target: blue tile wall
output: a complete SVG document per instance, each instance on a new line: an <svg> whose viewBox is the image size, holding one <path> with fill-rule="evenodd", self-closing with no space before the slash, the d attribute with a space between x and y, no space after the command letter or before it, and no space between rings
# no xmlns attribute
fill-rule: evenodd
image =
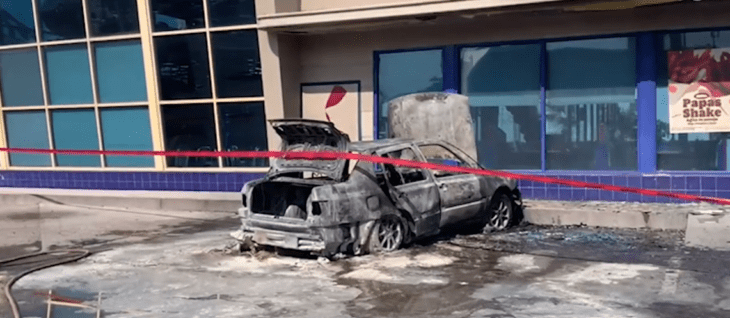
<svg viewBox="0 0 730 318"><path fill-rule="evenodd" d="M537 175L562 179L629 187L651 189L663 191L730 199L730 173L724 174L681 173L661 174L650 174L628 173L624 174L610 173L593 173L580 175L568 174L536 173ZM525 181L519 181L518 184L525 198L532 199L587 201L593 200L641 202L678 203L686 201L672 198L648 196L632 193L625 193L586 188L580 188L552 185L537 182Z"/></svg>
<svg viewBox="0 0 730 318"><path fill-rule="evenodd" d="M78 189L121 190L178 191L238 192L245 182L263 177L264 173L146 172L75 172L53 171L0 171L0 187L43 188ZM730 174L708 174L696 173L651 175L634 173L620 174L557 174L545 173L538 175L563 179L658 190L730 199ZM647 196L631 193L625 193L572 187L528 181L519 181L518 185L526 199L539 199L583 201L590 200L675 203L684 201L671 198Z"/></svg>
<svg viewBox="0 0 730 318"><path fill-rule="evenodd" d="M194 173L176 172L172 173L152 172L69 172L47 171L1 171L0 176L0 187L43 188L116 190L181 191L193 191L236 192L240 191L244 183L265 176L260 173Z"/></svg>

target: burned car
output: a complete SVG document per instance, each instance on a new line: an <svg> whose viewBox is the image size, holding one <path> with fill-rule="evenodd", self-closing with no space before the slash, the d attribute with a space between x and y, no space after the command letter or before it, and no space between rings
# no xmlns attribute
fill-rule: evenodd
<svg viewBox="0 0 730 318"><path fill-rule="evenodd" d="M328 257L338 253L359 254L394 251L403 245L417 239L438 234L444 227L463 224L503 230L514 223L521 205L520 193L515 180L502 178L419 169L354 160L279 160L272 160L272 167L264 178L246 183L242 189L242 207L238 210L242 225L240 231L230 234L239 240L267 246L304 251ZM438 140L385 139L365 142L352 142L330 122L299 119L270 120L271 125L282 140L282 151L336 151L466 167L479 168L477 162L458 148L447 142Z"/></svg>

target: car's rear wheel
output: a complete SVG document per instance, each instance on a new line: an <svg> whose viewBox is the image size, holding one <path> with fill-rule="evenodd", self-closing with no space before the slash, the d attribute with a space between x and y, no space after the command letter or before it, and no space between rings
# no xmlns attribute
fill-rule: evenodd
<svg viewBox="0 0 730 318"><path fill-rule="evenodd" d="M495 230L502 230L506 229L512 225L514 217L514 213L512 201L507 194L500 192L495 195L490 204L488 219L488 225Z"/></svg>
<svg viewBox="0 0 730 318"><path fill-rule="evenodd" d="M394 251L400 248L403 243L405 236L405 228L401 218L394 215L388 215L378 220L372 230L369 240L369 249L370 253L386 253Z"/></svg>

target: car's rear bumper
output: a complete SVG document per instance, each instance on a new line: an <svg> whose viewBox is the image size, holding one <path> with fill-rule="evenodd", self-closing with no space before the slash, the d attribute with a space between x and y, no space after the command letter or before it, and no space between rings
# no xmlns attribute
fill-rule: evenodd
<svg viewBox="0 0 730 318"><path fill-rule="evenodd" d="M318 253L325 251L327 244L320 236L297 233L291 233L273 230L254 228L252 229L241 229L231 234L235 239L242 241L250 240L258 244L263 245L283 248L288 249Z"/></svg>
<svg viewBox="0 0 730 318"><path fill-rule="evenodd" d="M249 241L261 245L308 252L315 254L326 255L335 254L341 251L341 247L350 241L350 233L349 226L343 226L337 225L329 227L319 227L304 223L290 220L261 218L255 218L251 219L243 219L242 226L239 230L230 235L240 241Z"/></svg>

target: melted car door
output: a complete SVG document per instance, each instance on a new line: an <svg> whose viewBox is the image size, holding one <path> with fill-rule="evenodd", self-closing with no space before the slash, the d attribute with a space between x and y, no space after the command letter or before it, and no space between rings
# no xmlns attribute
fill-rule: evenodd
<svg viewBox="0 0 730 318"><path fill-rule="evenodd" d="M415 224L415 236L432 235L438 233L440 221L439 205L439 192L436 185L428 174L424 170L406 167L400 167L384 164L384 171L388 185L389 193L395 204L399 209L406 211L411 215ZM422 161L411 147L393 150L394 149L387 149L379 154L383 156L396 159L413 160Z"/></svg>
<svg viewBox="0 0 730 318"><path fill-rule="evenodd" d="M483 185L478 176L470 174L458 173L436 170L432 170L431 173L438 188L441 205L441 209L440 226L456 223L476 217L484 209L486 202L482 189ZM473 166L448 149L438 144L419 145L420 149L427 162L431 163L467 167Z"/></svg>

